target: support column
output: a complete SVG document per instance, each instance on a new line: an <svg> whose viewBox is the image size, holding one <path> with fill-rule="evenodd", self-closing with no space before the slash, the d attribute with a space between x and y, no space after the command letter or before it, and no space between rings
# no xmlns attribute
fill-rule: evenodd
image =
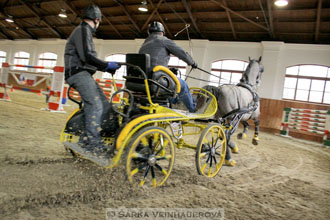
<svg viewBox="0 0 330 220"><path fill-rule="evenodd" d="M284 83L283 82L284 73L282 78L277 76L281 75L281 73L279 73L280 61L280 55L282 48L284 44L283 42L261 42L262 48L262 64L264 65L265 69L264 73L262 75L261 84L259 88L258 89L258 94L262 94L262 98L279 99L283 98L282 97L282 91L277 91L278 86L277 86L280 82Z"/></svg>

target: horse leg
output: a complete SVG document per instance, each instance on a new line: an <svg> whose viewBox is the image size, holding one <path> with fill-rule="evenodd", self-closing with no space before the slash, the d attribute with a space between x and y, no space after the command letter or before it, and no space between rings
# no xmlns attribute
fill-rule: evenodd
<svg viewBox="0 0 330 220"><path fill-rule="evenodd" d="M239 148L238 147L234 142L230 141L229 140L228 145L232 153L238 153Z"/></svg>
<svg viewBox="0 0 330 220"><path fill-rule="evenodd" d="M255 119L254 120L255 128L255 132L254 137L252 141L252 142L254 145L258 145L259 139L259 119L257 118Z"/></svg>
<svg viewBox="0 0 330 220"><path fill-rule="evenodd" d="M243 132L238 134L237 137L239 139L245 139L247 137L247 133L249 128L249 125L247 121L242 121L242 123L244 127Z"/></svg>
<svg viewBox="0 0 330 220"><path fill-rule="evenodd" d="M235 162L232 158L231 160L230 144L231 140L230 142L230 136L228 135L228 131L226 131L227 141L226 151L225 160L225 165L229 166L233 166L232 167L236 165L236 160Z"/></svg>
<svg viewBox="0 0 330 220"><path fill-rule="evenodd" d="M233 166L232 167L236 165L236 161L232 159L231 160L231 156L229 144L227 144L227 146L225 158L225 165L229 166Z"/></svg>

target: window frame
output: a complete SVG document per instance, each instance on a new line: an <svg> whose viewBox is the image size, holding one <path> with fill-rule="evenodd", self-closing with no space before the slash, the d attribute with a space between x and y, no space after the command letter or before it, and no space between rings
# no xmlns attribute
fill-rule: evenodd
<svg viewBox="0 0 330 220"><path fill-rule="evenodd" d="M54 65L52 64L49 66L46 67L55 67L57 63L57 61L58 55L56 53L50 52L42 52L44 53L40 53L38 57L38 65L36 66L45 66L39 62L42 61L53 61L55 62ZM54 58L42 58L40 57L44 54L51 54L56 55L56 59ZM40 72L53 73L54 71L50 69L37 69L37 72Z"/></svg>
<svg viewBox="0 0 330 220"><path fill-rule="evenodd" d="M294 90L294 98L292 99L287 98L283 98L285 89L294 89L292 88L287 88L283 83L283 87L282 100L289 101L301 102L315 104L326 105L330 105L330 103L324 103L324 97L326 92L325 89L328 81L330 84L330 66L314 64L297 64L299 65L295 65L287 66L286 69L284 77L284 83L286 78L293 78L297 79L296 84ZM300 67L301 66L320 66L328 68L327 72L327 76L325 77L305 76L299 75ZM313 90L311 90L312 84L312 80L319 80L324 81L324 85L322 93L322 98L321 102L318 102L308 101L309 100L311 91L315 91ZM301 100L298 100L296 99L297 89L299 79L307 79L311 80L308 91L307 101ZM288 68L292 68L293 67L298 67L298 71L297 75L287 74L286 73Z"/></svg>
<svg viewBox="0 0 330 220"><path fill-rule="evenodd" d="M121 75L114 74L112 78L111 75L112 74L105 72L102 74L102 79L110 79L114 78L116 80L127 80L123 77L127 74L127 67L124 65L122 66L117 70L121 70L119 69L123 68L123 71L119 74ZM107 58L113 56L117 55L121 55L125 57L127 55L123 53L113 53L115 54L110 54L106 55L104 59L106 62L110 62L114 61L116 62L120 62L122 61L112 60L107 60ZM105 73L106 75L106 76L110 75L108 76L110 77L105 77ZM125 63L125 60L124 61ZM118 77L119 76L121 77Z"/></svg>
<svg viewBox="0 0 330 220"><path fill-rule="evenodd" d="M13 62L14 64L23 65L29 65L30 60L31 56L32 55L28 52L24 51L18 51L14 53ZM14 66L13 69L19 70L26 71L29 69L25 67L18 67ZM27 64L20 64L20 62L16 63L15 60L28 60ZM16 55L22 52L28 54L28 57L20 57Z"/></svg>
<svg viewBox="0 0 330 220"><path fill-rule="evenodd" d="M217 60L211 63L211 73L216 72L216 73L219 77L217 82L215 81L211 81L211 79L208 81L210 81L209 84L217 84L217 86L223 85L224 84L228 84L235 85L236 81L234 84L232 81L233 72L234 73L238 73L242 76L248 65L250 63L244 60L236 59L223 59L221 60ZM242 71L238 70L223 69L213 68L212 67L213 64L218 62L222 62L224 61L239 61L243 63L243 69ZM222 72L229 72L230 74L230 79L228 83L221 83L222 76L221 78Z"/></svg>
<svg viewBox="0 0 330 220"><path fill-rule="evenodd" d="M4 56L2 55L0 55L0 60L4 59L4 61L2 62L1 60L0 65L0 70L2 67L2 63L3 63L6 62L7 58L7 52L5 51L0 51L1 52L5 53L4 54Z"/></svg>
<svg viewBox="0 0 330 220"><path fill-rule="evenodd" d="M179 74L177 77L183 79L181 80L185 80L187 73L186 75L187 69L187 65L188 67L187 63L184 62L184 61L175 56L173 56L171 55L168 63L170 63L171 58L179 59L178 60L178 65L180 62L181 61L186 64L184 65L186 66L181 65L183 66L177 65L172 65L168 64L168 68L177 68L180 72L181 73L181 70L185 70L185 74Z"/></svg>

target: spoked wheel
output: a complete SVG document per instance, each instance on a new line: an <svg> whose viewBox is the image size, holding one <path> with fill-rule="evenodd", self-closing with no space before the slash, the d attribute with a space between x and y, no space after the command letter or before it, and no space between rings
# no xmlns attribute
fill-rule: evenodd
<svg viewBox="0 0 330 220"><path fill-rule="evenodd" d="M126 174L129 181L132 185L140 185L138 186L149 185L155 187L163 185L169 176L173 168L175 157L175 149L174 144L170 136L167 131L162 128L158 127L147 127L144 128L132 137L132 140L128 146L128 150L126 158Z"/></svg>
<svg viewBox="0 0 330 220"><path fill-rule="evenodd" d="M220 170L222 166L225 159L226 149L226 144L227 146L225 133L220 125L209 125L202 133L199 139L196 151L196 156L195 160L198 173L205 176L210 177L214 177Z"/></svg>

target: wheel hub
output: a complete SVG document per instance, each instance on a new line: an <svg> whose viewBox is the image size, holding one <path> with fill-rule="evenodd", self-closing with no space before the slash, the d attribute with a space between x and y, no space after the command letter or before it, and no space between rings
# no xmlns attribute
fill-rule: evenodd
<svg viewBox="0 0 330 220"><path fill-rule="evenodd" d="M154 166L156 162L156 157L154 156L150 156L148 159L148 163L150 166Z"/></svg>
<svg viewBox="0 0 330 220"><path fill-rule="evenodd" d="M215 156L215 148L213 146L211 149L211 155L214 156Z"/></svg>

